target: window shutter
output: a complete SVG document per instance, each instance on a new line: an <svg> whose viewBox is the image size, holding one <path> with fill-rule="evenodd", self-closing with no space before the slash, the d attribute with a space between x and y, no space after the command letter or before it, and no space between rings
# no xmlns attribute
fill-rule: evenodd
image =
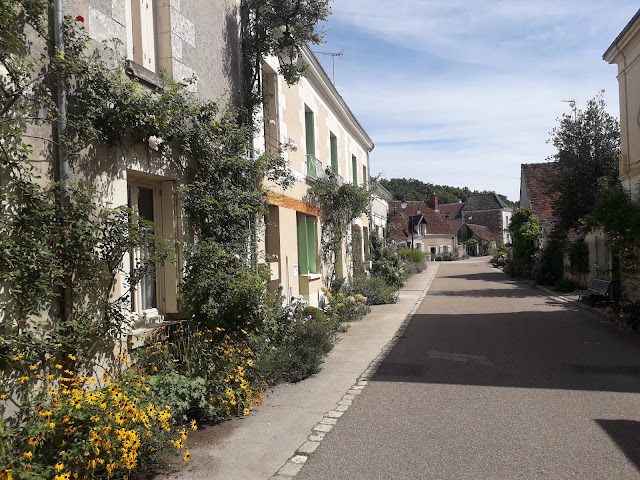
<svg viewBox="0 0 640 480"><path fill-rule="evenodd" d="M358 186L358 182L357 165L357 159L355 155L352 155L352 164L353 180L353 184L354 186Z"/></svg>
<svg viewBox="0 0 640 480"><path fill-rule="evenodd" d="M306 215L301 213L297 213L297 234L298 256L298 271L300 275L308 274L308 259L307 238Z"/></svg>
<svg viewBox="0 0 640 480"><path fill-rule="evenodd" d="M338 172L338 161L337 142L337 138L333 135L331 135L330 138L331 160L331 167L333 172L337 174Z"/></svg>
<svg viewBox="0 0 640 480"><path fill-rule="evenodd" d="M306 216L307 232L308 261L309 273L317 273L317 235L316 218L312 216Z"/></svg>
<svg viewBox="0 0 640 480"><path fill-rule="evenodd" d="M315 142L314 119L314 113L311 111L306 111L305 113L306 151L307 155L311 155L315 157Z"/></svg>
<svg viewBox="0 0 640 480"><path fill-rule="evenodd" d="M153 0L141 0L141 41L143 66L149 70L154 72L156 71L155 52L155 39L154 16L154 9Z"/></svg>

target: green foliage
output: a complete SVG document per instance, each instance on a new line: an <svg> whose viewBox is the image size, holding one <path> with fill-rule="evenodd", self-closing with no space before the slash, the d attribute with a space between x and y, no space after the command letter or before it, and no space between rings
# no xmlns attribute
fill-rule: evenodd
<svg viewBox="0 0 640 480"><path fill-rule="evenodd" d="M250 344L256 353L258 367L269 383L294 382L300 381L318 372L323 358L333 347L337 325L336 320L326 315L320 310L310 307L303 308L297 304L281 307L280 314L250 336Z"/></svg>
<svg viewBox="0 0 640 480"><path fill-rule="evenodd" d="M506 247L500 246L496 251L492 257L491 263L495 266L505 266L507 262L508 258L508 251Z"/></svg>
<svg viewBox="0 0 640 480"><path fill-rule="evenodd" d="M509 228L512 238L512 244L514 259L520 262L527 264L533 262L532 256L537 250L536 244L542 233L542 228L539 219L526 207L522 207L514 211Z"/></svg>
<svg viewBox="0 0 640 480"><path fill-rule="evenodd" d="M436 255L435 258L436 261L455 261L459 260L459 256L457 252L441 252Z"/></svg>
<svg viewBox="0 0 640 480"><path fill-rule="evenodd" d="M465 202L471 193L491 193L487 191L479 192L476 190L472 191L467 187L460 188L441 185L436 185L429 183L425 183L419 180L402 178L395 178L391 179L380 179L380 184L388 190L393 196L395 200L418 201L427 202L433 192L437 194L439 203L456 203L459 201ZM503 195L497 195L510 206L514 206L516 202L511 202Z"/></svg>
<svg viewBox="0 0 640 480"><path fill-rule="evenodd" d="M137 366L145 375L149 375L152 386L159 399L173 406L175 419L183 423L188 419L199 418L218 421L232 415L248 415L253 408L262 403L262 394L266 386L261 375L254 362L255 357L243 336L225 334L221 328L209 329L201 325L186 322L173 329L162 328L153 332L146 340L146 344L135 351L134 358Z"/></svg>
<svg viewBox="0 0 640 480"><path fill-rule="evenodd" d="M554 291L563 292L572 292L576 290L576 285L573 281L566 279L561 278L563 279L558 279L553 285L553 289Z"/></svg>
<svg viewBox="0 0 640 480"><path fill-rule="evenodd" d="M30 181L16 179L0 190L0 204L3 210L12 214L0 218L0 279L6 286L0 305L5 313L0 329L0 369L6 373L1 377L1 389L20 402L20 411L24 417L33 407L35 393L30 385L20 381L29 365L43 376L50 363L57 361L81 374L90 374L98 362L107 368L112 353L121 340L130 320L130 294L143 278L155 274L155 264L169 258L169 246L155 236L155 226L122 207L114 209L100 206L96 203L94 190L82 185L68 187L65 209L57 199L61 188L56 184L42 187ZM144 249L146 262L131 266L130 271L124 271L122 258L134 249ZM119 296L113 297L117 274L124 278L124 290ZM35 317L45 312L48 316L47 322ZM65 314L65 307L71 311L70 315ZM63 297L65 288L69 294Z"/></svg>
<svg viewBox="0 0 640 480"><path fill-rule="evenodd" d="M344 287L347 294L352 295L360 294L365 298L368 305L392 304L398 302L398 288L392 285L388 285L382 277L362 274L353 277L350 283Z"/></svg>
<svg viewBox="0 0 640 480"><path fill-rule="evenodd" d="M319 205L322 221L321 246L321 253L322 259L326 266L325 285L331 285L336 277L336 262L340 256L348 225L367 211L371 198L371 192L365 188L347 183L341 183L339 179L331 169L327 168L323 177L318 179L309 192Z"/></svg>
<svg viewBox="0 0 640 480"><path fill-rule="evenodd" d="M558 173L551 180L551 186L558 194L553 203L556 228L564 232L570 229L579 229L582 218L591 213L595 204L599 182L614 187L618 182L618 160L620 153L620 128L618 120L607 112L602 91L597 96L587 102L585 111L578 109L574 101L571 106L572 114L564 114L558 119L559 125L552 130L550 141L559 151L552 157L558 164Z"/></svg>
<svg viewBox="0 0 640 480"><path fill-rule="evenodd" d="M535 264L533 271L533 275L537 283L545 285L553 285L564 278L564 259L565 249L564 240L555 238L551 238L547 244L542 249L537 252Z"/></svg>
<svg viewBox="0 0 640 480"><path fill-rule="evenodd" d="M182 304L185 316L210 328L221 327L233 330L245 328L254 328L261 324L267 314L269 294L265 281L264 272L253 273L246 265L238 254L232 254L222 245L210 239L205 239L191 246L185 256L186 272L181 288Z"/></svg>
<svg viewBox="0 0 640 480"><path fill-rule="evenodd" d="M324 310L326 315L338 324L348 324L354 321L360 320L363 316L370 312L370 308L367 305L367 299L360 294L352 294L348 293L348 289L344 290L344 286L340 291L328 291L324 289L326 296L326 304Z"/></svg>
<svg viewBox="0 0 640 480"><path fill-rule="evenodd" d="M600 227L606 234L608 239L614 246L615 253L620 263L620 271L624 274L631 276L635 275L640 269L637 253L640 247L640 206L632 200L629 193L619 184L611 186L603 182L599 185L597 200L591 215L586 218L585 229L590 230Z"/></svg>
<svg viewBox="0 0 640 480"><path fill-rule="evenodd" d="M566 249L566 252L569 259L569 268L572 274L586 274L590 272L589 257L589 248L583 236L569 243Z"/></svg>
<svg viewBox="0 0 640 480"><path fill-rule="evenodd" d="M277 55L292 48L299 53L302 47L309 44L322 44L324 33L316 28L317 24L325 20L330 13L329 0L247 0L243 3L241 13L245 35L244 41L245 69L249 70L250 80L246 86L250 103L247 109L252 110L260 102L260 78L263 61L269 55ZM279 71L289 86L297 83L306 71L307 65L301 61L290 65L281 64ZM287 29L291 36L287 39L283 33Z"/></svg>
<svg viewBox="0 0 640 480"><path fill-rule="evenodd" d="M424 253L418 250L405 249L401 249L397 251L401 258L402 258L415 263L425 263L425 257Z"/></svg>

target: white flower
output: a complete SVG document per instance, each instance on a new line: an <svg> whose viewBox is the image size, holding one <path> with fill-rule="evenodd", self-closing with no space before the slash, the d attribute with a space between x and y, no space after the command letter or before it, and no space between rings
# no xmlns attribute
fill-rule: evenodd
<svg viewBox="0 0 640 480"><path fill-rule="evenodd" d="M276 121L272 119L270 121L269 119L269 124L271 125L275 125L276 123Z"/></svg>
<svg viewBox="0 0 640 480"><path fill-rule="evenodd" d="M164 142L161 138L155 136L151 136L148 138L148 142L149 148L150 148L155 151L158 151L159 145Z"/></svg>
<svg viewBox="0 0 640 480"><path fill-rule="evenodd" d="M197 82L199 79L199 78L195 72L193 74L192 72L192 77L193 81Z"/></svg>

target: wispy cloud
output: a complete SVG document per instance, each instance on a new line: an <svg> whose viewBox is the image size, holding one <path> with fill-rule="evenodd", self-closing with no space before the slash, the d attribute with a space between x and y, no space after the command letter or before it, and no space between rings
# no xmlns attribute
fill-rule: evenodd
<svg viewBox="0 0 640 480"><path fill-rule="evenodd" d="M602 54L638 8L636 1L479 1L457 0L446 2L435 0L337 0L333 5L325 51L345 50L345 57L336 63L337 87L377 145L371 157L372 171L384 171L386 177L412 177L431 182L481 189L494 189L515 199L519 196L519 164L542 161L554 151L545 142L559 115L569 109L560 100L576 98L581 105L604 87L607 91L605 98L613 114L618 112L616 69L601 60ZM321 57L325 65L331 60Z"/></svg>

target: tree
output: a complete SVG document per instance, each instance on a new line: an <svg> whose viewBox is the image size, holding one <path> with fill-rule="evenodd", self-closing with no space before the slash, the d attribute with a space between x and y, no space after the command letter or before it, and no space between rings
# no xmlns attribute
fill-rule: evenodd
<svg viewBox="0 0 640 480"><path fill-rule="evenodd" d="M558 164L558 175L550 181L551 190L559 192L553 203L554 215L557 221L556 229L563 232L573 229L579 229L583 218L591 212L596 202L598 183L613 185L618 184L618 159L620 152L620 126L618 120L607 112L603 96L604 90L588 101L585 110L578 109L575 102L571 103L572 114L564 114L558 119L559 125L552 130L550 141L559 151L549 158Z"/></svg>

